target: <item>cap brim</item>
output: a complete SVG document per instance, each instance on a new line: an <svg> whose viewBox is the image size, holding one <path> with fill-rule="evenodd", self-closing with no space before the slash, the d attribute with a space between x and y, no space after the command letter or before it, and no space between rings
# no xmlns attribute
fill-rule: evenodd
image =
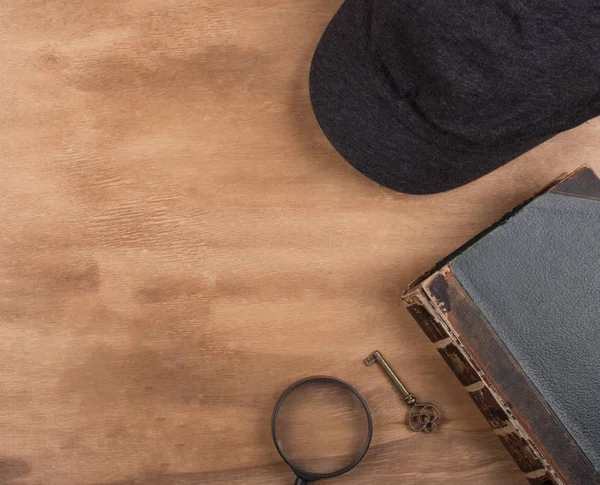
<svg viewBox="0 0 600 485"><path fill-rule="evenodd" d="M398 100L394 98L393 87L378 67L370 46L372 0L346 0L329 24L318 45L313 58L310 74L310 95L315 115L323 131L337 151L352 165L364 174L382 185L401 192L416 194L430 194L450 190L472 181L488 173L537 145L543 140L537 140L503 153L476 153L448 149L410 131L398 108Z"/></svg>

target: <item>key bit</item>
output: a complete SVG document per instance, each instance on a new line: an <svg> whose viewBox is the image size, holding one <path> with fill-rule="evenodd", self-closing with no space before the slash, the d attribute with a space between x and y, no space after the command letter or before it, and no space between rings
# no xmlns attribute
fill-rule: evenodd
<svg viewBox="0 0 600 485"><path fill-rule="evenodd" d="M441 413L437 407L428 403L423 404L418 403L414 395L409 391L389 365L381 353L376 350L364 361L365 365L370 366L373 364L378 363L401 395L405 403L411 407L408 422L410 429L429 433L435 432L437 429L436 421L440 418Z"/></svg>

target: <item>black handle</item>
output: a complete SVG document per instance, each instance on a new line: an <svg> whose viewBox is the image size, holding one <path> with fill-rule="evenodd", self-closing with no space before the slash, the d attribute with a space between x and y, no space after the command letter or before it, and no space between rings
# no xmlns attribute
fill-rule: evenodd
<svg viewBox="0 0 600 485"><path fill-rule="evenodd" d="M309 483L303 479L299 477L297 477L297 478L294 485L306 485Z"/></svg>

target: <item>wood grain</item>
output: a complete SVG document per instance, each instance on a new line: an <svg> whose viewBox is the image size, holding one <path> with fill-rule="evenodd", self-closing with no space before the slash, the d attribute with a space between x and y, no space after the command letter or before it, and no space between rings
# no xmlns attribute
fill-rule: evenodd
<svg viewBox="0 0 600 485"><path fill-rule="evenodd" d="M594 121L560 136L483 179L450 193L423 197L391 193L360 175L337 155L318 128L308 100L307 77L312 51L340 1L304 0L7 0L0 4L0 144L2 154L0 264L0 427L3 437L0 455L0 483L27 485L110 485L285 484L293 482L270 440L269 419L277 395L294 380L312 374L330 374L352 382L371 404L375 423L374 446L358 469L330 484L521 484L525 481L464 391L400 303L399 295L410 280L561 173L586 162L599 170L600 124ZM443 432L431 437L412 434L403 424L405 409L381 373L360 363L375 348L382 350L415 394L439 404L444 414Z"/></svg>

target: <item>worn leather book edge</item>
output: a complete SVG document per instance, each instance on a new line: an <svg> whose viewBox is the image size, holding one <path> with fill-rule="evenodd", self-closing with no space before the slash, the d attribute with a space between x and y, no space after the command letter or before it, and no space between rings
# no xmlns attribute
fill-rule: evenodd
<svg viewBox="0 0 600 485"><path fill-rule="evenodd" d="M425 289L427 282L433 279L438 274L448 274L451 268L445 266L422 282L420 286L409 289L402 297L407 309L437 349L446 363L457 377L469 395L526 477L531 485L566 485L566 483L515 416L494 385L486 376L475 359L467 349L440 306L428 295Z"/></svg>

